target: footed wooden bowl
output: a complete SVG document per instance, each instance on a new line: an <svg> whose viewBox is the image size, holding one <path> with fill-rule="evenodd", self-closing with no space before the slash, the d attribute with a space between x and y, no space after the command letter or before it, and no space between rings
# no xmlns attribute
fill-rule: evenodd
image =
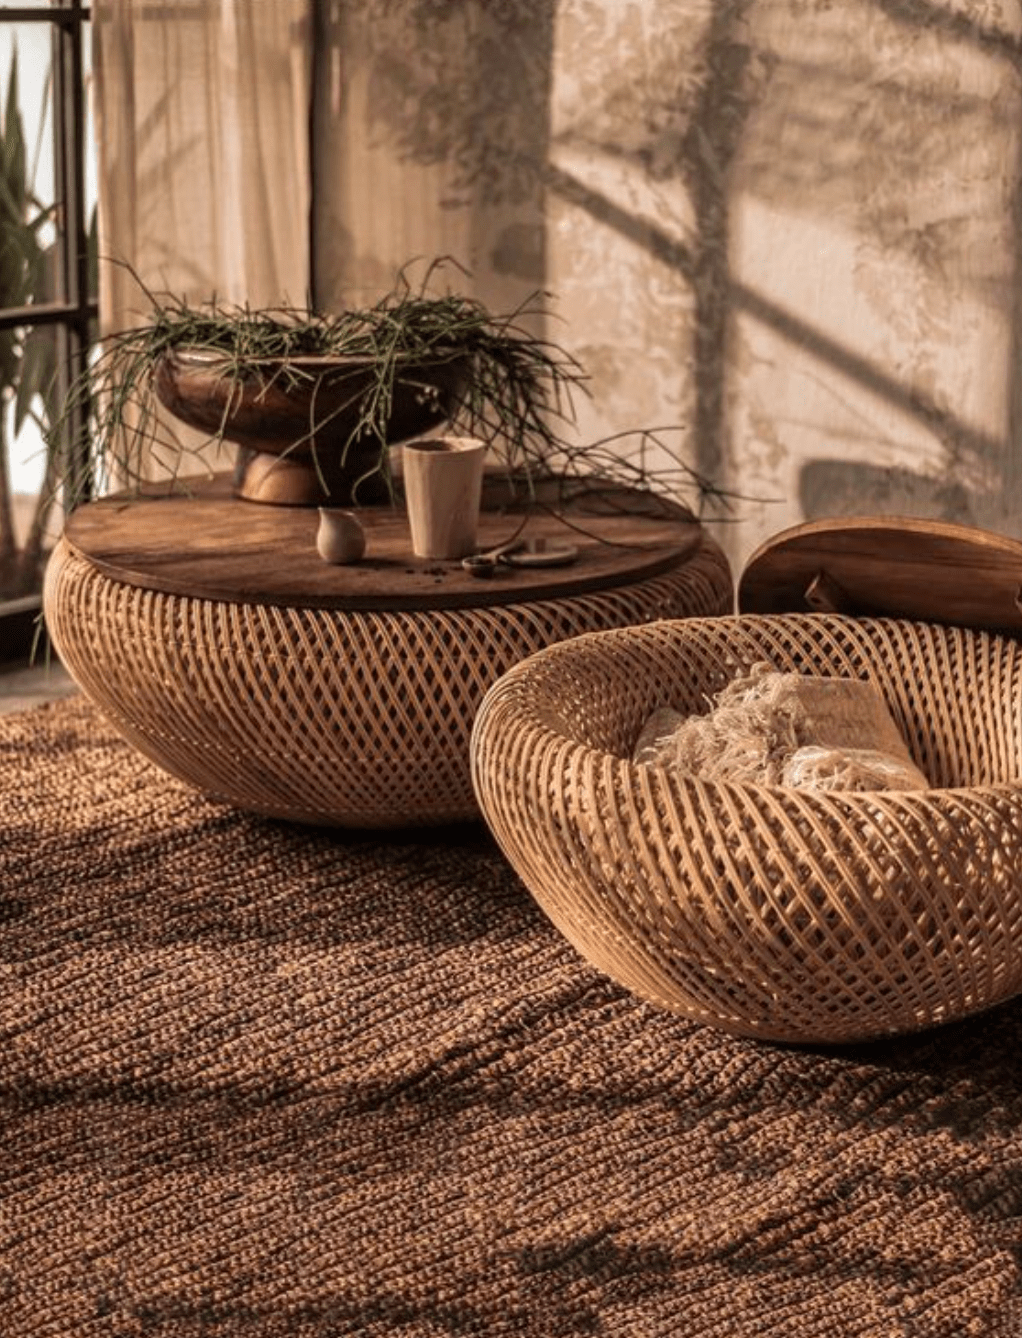
<svg viewBox="0 0 1022 1338"><path fill-rule="evenodd" d="M227 356L211 350L183 349L162 356L155 371L154 388L161 403L186 425L240 446L235 481L237 494L248 500L284 504L351 506L388 500L387 480L380 470L382 447L376 436L356 435L366 399L375 384L376 370L371 358L301 357L255 360L239 378ZM391 404L384 431L388 446L421 434L450 417L463 390L467 372L466 360L455 356L426 363L406 361L395 375Z"/></svg>

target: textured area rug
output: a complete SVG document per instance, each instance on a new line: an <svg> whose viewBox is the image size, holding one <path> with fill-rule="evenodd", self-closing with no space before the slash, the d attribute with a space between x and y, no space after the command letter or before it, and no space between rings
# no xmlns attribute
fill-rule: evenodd
<svg viewBox="0 0 1022 1338"><path fill-rule="evenodd" d="M0 720L2 843L0 850L0 1333L6 1338L322 1338L342 1335L705 1338L926 1338L1022 1334L1022 1005L928 1035L853 1051L798 1051L730 1038L650 1009L592 972L551 928L480 828L365 836L290 827L219 807L145 763L80 699Z"/></svg>

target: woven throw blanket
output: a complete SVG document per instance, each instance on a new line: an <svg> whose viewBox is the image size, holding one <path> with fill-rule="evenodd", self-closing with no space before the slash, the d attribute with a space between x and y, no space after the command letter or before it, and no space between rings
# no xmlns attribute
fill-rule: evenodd
<svg viewBox="0 0 1022 1338"><path fill-rule="evenodd" d="M316 831L259 819L210 802L140 759L80 698L0 720L0 921L0 1333L5 1338L284 1338L613 1335L622 1338L975 1338L1022 1334L1022 1005L928 1035L843 1052L788 1049L728 1037L651 1009L592 972L544 919L480 827L386 836Z"/></svg>

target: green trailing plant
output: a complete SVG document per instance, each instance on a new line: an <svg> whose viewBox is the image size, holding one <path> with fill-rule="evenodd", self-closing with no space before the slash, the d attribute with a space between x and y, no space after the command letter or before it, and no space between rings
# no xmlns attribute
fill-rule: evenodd
<svg viewBox="0 0 1022 1338"><path fill-rule="evenodd" d="M378 469L386 470L387 429L396 378L418 365L457 362L466 368L465 388L452 425L458 431L502 442L510 468L527 470L534 459L554 448L572 414L571 395L585 380L581 367L562 350L527 331L527 321L541 312L535 300L510 316L494 317L473 297L413 290L403 277L393 291L371 306L330 315L291 306L258 309L226 305L214 299L198 307L169 294L145 292L151 305L146 323L105 338L86 375L71 387L62 416L67 421L76 406L87 410L89 427L88 451L93 475L133 486L145 479L147 460L153 456L175 473L183 456L217 446L229 431L230 398L218 433L196 445L187 444L159 406L154 380L163 357L182 350L217 355L217 375L238 388L255 374L277 390L303 387L319 374L303 360L314 358L366 359L372 368L371 384L359 394L352 439L370 439L378 448ZM330 414L316 415L314 398L307 438L330 424Z"/></svg>
<svg viewBox="0 0 1022 1338"><path fill-rule="evenodd" d="M59 434L76 405L88 415L87 450L92 478L131 489L146 480L148 460L155 459L177 478L182 458L218 447L228 435L232 398L228 396L218 431L196 445L188 443L159 405L155 378L164 357L186 350L216 357L217 376L238 390L255 376L267 390L304 388L320 374L304 360L311 358L364 359L372 369L368 387L359 392L354 426L344 447L368 440L376 446L376 469L390 481L386 430L397 377L414 377L414 366L456 362L465 368L464 388L449 420L452 433L480 437L498 449L512 487L532 495L536 479L585 484L597 473L614 482L675 497L696 492L700 502L725 495L672 455L666 436L675 429L647 429L580 446L572 440L575 394L587 392L588 376L581 364L559 345L531 331L548 317L544 294L536 294L510 314L494 315L479 300L460 294L429 291L447 261L432 262L421 285L413 289L403 271L393 289L374 304L328 316L310 308L229 306L214 299L197 306L170 294L152 292L136 278L150 305L145 323L104 339L86 375L73 385L52 434ZM316 414L313 396L308 432L295 449L330 424L330 414ZM652 468L645 462L652 453L675 461L665 468ZM629 437L631 450L619 449Z"/></svg>

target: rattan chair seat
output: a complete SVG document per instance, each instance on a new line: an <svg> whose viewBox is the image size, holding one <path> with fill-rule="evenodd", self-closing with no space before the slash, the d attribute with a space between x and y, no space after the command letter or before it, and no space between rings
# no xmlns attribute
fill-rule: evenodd
<svg viewBox="0 0 1022 1338"><path fill-rule="evenodd" d="M473 776L482 811L507 856L545 911L585 958L656 1005L732 1032L780 1041L845 1042L921 1029L987 1008L1022 989L1022 645L990 633L888 619L858 620L836 615L789 615L671 621L586 636L545 650L510 671L488 694L478 715L472 742ZM629 760L643 721L660 705L694 714L728 681L762 660L780 670L868 679L879 689L933 790L844 793L708 782Z"/></svg>

